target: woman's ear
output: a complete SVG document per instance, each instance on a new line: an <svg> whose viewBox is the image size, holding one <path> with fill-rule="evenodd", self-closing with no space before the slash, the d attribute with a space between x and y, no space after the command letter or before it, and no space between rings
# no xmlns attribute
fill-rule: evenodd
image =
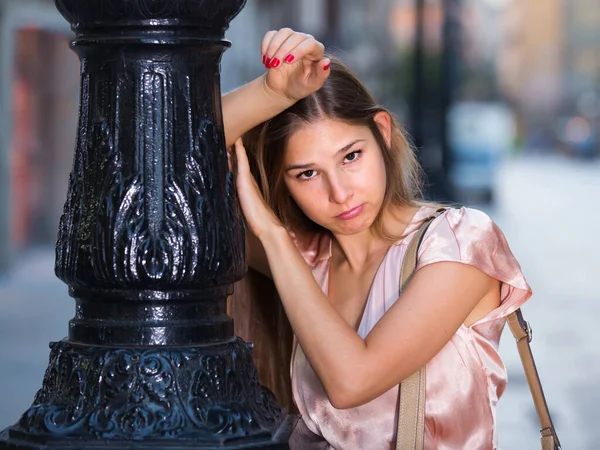
<svg viewBox="0 0 600 450"><path fill-rule="evenodd" d="M390 115L385 111L381 111L376 113L373 119L378 128L388 147L391 146L392 125L392 121Z"/></svg>

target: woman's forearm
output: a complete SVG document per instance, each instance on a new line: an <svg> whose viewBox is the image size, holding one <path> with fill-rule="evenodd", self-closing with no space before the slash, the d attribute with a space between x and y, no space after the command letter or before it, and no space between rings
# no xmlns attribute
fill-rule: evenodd
<svg viewBox="0 0 600 450"><path fill-rule="evenodd" d="M363 360L367 350L365 342L340 315L331 304L315 280L309 268L297 250L287 231L283 228L265 235L261 239L271 266L271 273L292 328L306 356L322 383L332 403L336 404L352 387L343 385L353 379L348 375L357 370L357 361Z"/></svg>
<svg viewBox="0 0 600 450"><path fill-rule="evenodd" d="M223 119L225 131L226 145L231 147L235 140L251 129L275 116L283 111L293 105L293 101L270 90L265 81L266 75L263 75L247 84L222 96L222 103Z"/></svg>

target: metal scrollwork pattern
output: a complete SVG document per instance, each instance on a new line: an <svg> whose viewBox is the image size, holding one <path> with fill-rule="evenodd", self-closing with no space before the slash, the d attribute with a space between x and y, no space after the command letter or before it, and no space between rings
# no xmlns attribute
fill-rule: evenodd
<svg viewBox="0 0 600 450"><path fill-rule="evenodd" d="M284 413L277 405L272 393L260 385L246 343L238 341L211 348L212 352L207 352L205 348L173 349L116 349L80 346L62 342L52 344L52 350L42 389L38 392L32 405L12 431L32 435L67 436L71 438L91 437L95 439L126 440L186 438L204 441L231 439L252 436L270 436L284 420Z"/></svg>
<svg viewBox="0 0 600 450"><path fill-rule="evenodd" d="M186 115L176 119L173 106L203 98L207 87L191 86L188 80L174 77L171 68L155 63L139 66L139 75L105 64L104 74L88 73L89 62L83 68L81 128L77 143L75 163L69 186L69 192L61 220L57 245L56 274L71 286L114 288L173 288L189 286L207 287L235 282L244 275L243 223L219 134L213 120L201 117L201 112L186 108Z"/></svg>

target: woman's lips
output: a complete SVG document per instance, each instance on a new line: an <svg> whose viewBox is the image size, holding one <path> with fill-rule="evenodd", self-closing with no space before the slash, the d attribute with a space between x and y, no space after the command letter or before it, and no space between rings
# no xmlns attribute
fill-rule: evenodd
<svg viewBox="0 0 600 450"><path fill-rule="evenodd" d="M360 214L363 210L364 209L364 205L360 205L337 216L338 219L345 220L349 220L354 218Z"/></svg>

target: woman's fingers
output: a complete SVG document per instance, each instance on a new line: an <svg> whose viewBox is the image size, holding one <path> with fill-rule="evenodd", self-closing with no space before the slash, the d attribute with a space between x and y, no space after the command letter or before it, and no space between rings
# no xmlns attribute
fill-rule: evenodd
<svg viewBox="0 0 600 450"><path fill-rule="evenodd" d="M316 70L312 73L315 78L314 81L320 85L326 80L330 73L331 60L328 58L323 58L318 62Z"/></svg>
<svg viewBox="0 0 600 450"><path fill-rule="evenodd" d="M284 63L291 63L305 58L315 62L321 61L324 56L324 46L312 36L308 34L296 32L289 28L282 28L281 30L268 32L263 40L262 48L263 62L267 68L278 68Z"/></svg>
<svg viewBox="0 0 600 450"><path fill-rule="evenodd" d="M266 68L275 68L280 67L281 64L286 63L292 63L301 60L303 55L296 52L296 49L300 44L308 39L313 39L312 36L301 33L293 33L282 43L273 56L267 55L267 58L270 58L270 63Z"/></svg>
<svg viewBox="0 0 600 450"><path fill-rule="evenodd" d="M233 173L235 172L235 145L233 145L227 148L227 158L229 171Z"/></svg>
<svg viewBox="0 0 600 450"><path fill-rule="evenodd" d="M272 30L266 33L263 39L261 47L261 54L263 58L263 64L271 41L277 32L278 31Z"/></svg>
<svg viewBox="0 0 600 450"><path fill-rule="evenodd" d="M266 203L254 178L251 173L246 151L240 138L235 143L236 179L236 187L241 207L246 221L254 235L259 238L263 233L268 232L274 226L282 226L280 222Z"/></svg>
<svg viewBox="0 0 600 450"><path fill-rule="evenodd" d="M243 142L241 138L238 138L235 142L234 147L235 145L235 162L236 170L240 173L250 173L249 161L248 160L245 148L243 145Z"/></svg>
<svg viewBox="0 0 600 450"><path fill-rule="evenodd" d="M265 80L271 90L285 98L296 101L320 89L329 75L330 60L324 56L324 46L310 35L295 32L287 27L276 32L268 32L263 42L263 61L267 69L273 69L268 71Z"/></svg>
<svg viewBox="0 0 600 450"><path fill-rule="evenodd" d="M276 60L275 55L280 47L281 47L289 37L295 34L295 33L292 29L288 28L282 28L273 35L268 45L264 54L265 58L265 65L270 68L271 67L275 68L281 65L281 59Z"/></svg>
<svg viewBox="0 0 600 450"><path fill-rule="evenodd" d="M324 57L324 52L325 48L323 44L318 41L311 36L306 39L298 44L294 49L294 54L297 59L305 58L315 62L321 61Z"/></svg>

